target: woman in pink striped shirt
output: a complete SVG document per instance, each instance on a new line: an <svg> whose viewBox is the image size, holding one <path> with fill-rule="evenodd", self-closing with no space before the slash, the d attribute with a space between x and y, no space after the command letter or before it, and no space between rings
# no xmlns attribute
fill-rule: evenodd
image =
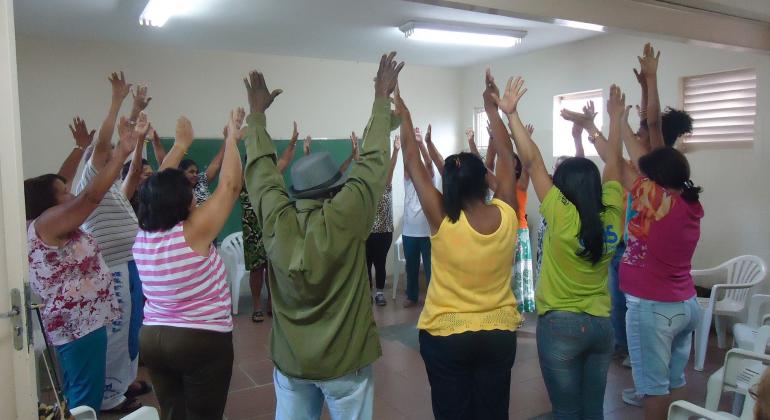
<svg viewBox="0 0 770 420"><path fill-rule="evenodd" d="M191 188L183 172L177 169L166 169L148 179L140 191L138 219L140 228L133 251L146 299L143 328L140 334L140 347L143 359L148 368L160 405L162 419L221 419L225 408L233 361L231 302L224 264L212 242L220 232L241 190L242 168L236 142L245 111L239 108L231 113L225 147L223 166L217 190L204 205L196 208ZM180 118L177 127L177 139L167 158L184 154L192 141L192 130L187 118Z"/></svg>

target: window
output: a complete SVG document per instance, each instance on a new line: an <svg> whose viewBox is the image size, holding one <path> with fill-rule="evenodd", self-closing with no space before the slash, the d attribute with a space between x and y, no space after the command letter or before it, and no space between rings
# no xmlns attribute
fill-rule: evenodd
<svg viewBox="0 0 770 420"><path fill-rule="evenodd" d="M562 118L560 114L562 109L566 109L582 113L582 109L588 101L592 100L597 114L594 120L596 127L601 130L602 126L604 111L603 92L601 89L558 95L554 96L553 115L553 157L566 156L575 156L575 144L571 134L573 125L572 123ZM584 150L586 156L599 156L594 147L589 141L587 133L583 130L582 137L582 143ZM537 134L537 127L536 127L535 135Z"/></svg>
<svg viewBox="0 0 770 420"><path fill-rule="evenodd" d="M482 154L485 152L489 145L489 136L487 132L487 128L488 120L486 113L483 107L481 108L474 108L474 125L475 141L477 146Z"/></svg>
<svg viewBox="0 0 770 420"><path fill-rule="evenodd" d="M756 71L752 69L744 69L694 76L684 77L681 84L682 101L683 109L689 113L693 119L693 134L683 140L688 144L709 143L735 143L752 142L754 138L754 129L756 110Z"/></svg>

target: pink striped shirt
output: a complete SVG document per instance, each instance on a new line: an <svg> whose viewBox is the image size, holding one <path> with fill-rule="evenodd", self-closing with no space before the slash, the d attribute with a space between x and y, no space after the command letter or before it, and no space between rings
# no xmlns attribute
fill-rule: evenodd
<svg viewBox="0 0 770 420"><path fill-rule="evenodd" d="M204 258L191 249L184 238L183 222L164 232L139 231L132 250L142 283L143 292L146 299L144 311L144 325L162 325L225 332L232 331L231 302L229 287L226 281L226 269L214 246L210 246L209 255Z"/></svg>

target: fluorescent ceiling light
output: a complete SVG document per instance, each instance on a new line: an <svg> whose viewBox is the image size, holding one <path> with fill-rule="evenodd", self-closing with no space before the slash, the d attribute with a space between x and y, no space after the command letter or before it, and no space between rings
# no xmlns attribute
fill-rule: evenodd
<svg viewBox="0 0 770 420"><path fill-rule="evenodd" d="M149 0L145 8L141 14L139 20L140 25L146 26L161 27L167 22L170 17L180 14L186 11L190 6L186 0Z"/></svg>
<svg viewBox="0 0 770 420"><path fill-rule="evenodd" d="M454 24L409 21L398 28L407 38L421 41L451 44L507 48L518 45L526 34L526 31L502 29L479 26L470 26Z"/></svg>
<svg viewBox="0 0 770 420"><path fill-rule="evenodd" d="M586 30L598 32L605 32L605 27L601 25L594 24L576 21L565 20L559 19L555 19L554 23L558 25L565 26L573 28Z"/></svg>

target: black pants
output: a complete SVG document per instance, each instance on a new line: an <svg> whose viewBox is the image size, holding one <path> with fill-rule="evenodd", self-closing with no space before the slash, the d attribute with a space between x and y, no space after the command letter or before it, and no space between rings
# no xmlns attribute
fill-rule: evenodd
<svg viewBox="0 0 770 420"><path fill-rule="evenodd" d="M515 332L495 330L489 331L469 332L447 336L433 336L422 329L419 333L420 352L425 364L431 390L433 414L437 420L447 420L451 419L464 420L482 419L487 420L508 419L511 371L515 359L517 338Z"/></svg>
<svg viewBox="0 0 770 420"><path fill-rule="evenodd" d="M160 406L162 420L204 420L221 419L225 408L232 372L233 356L232 333L223 333L196 329L165 326L152 326L144 325L140 333L140 345L142 357L149 372Z"/></svg>
<svg viewBox="0 0 770 420"><path fill-rule="evenodd" d="M385 233L371 233L366 242L367 271L369 278L370 287L371 289L372 277L371 271L373 265L375 270L376 289L384 289L386 276L386 265L387 257L392 241L392 232Z"/></svg>

